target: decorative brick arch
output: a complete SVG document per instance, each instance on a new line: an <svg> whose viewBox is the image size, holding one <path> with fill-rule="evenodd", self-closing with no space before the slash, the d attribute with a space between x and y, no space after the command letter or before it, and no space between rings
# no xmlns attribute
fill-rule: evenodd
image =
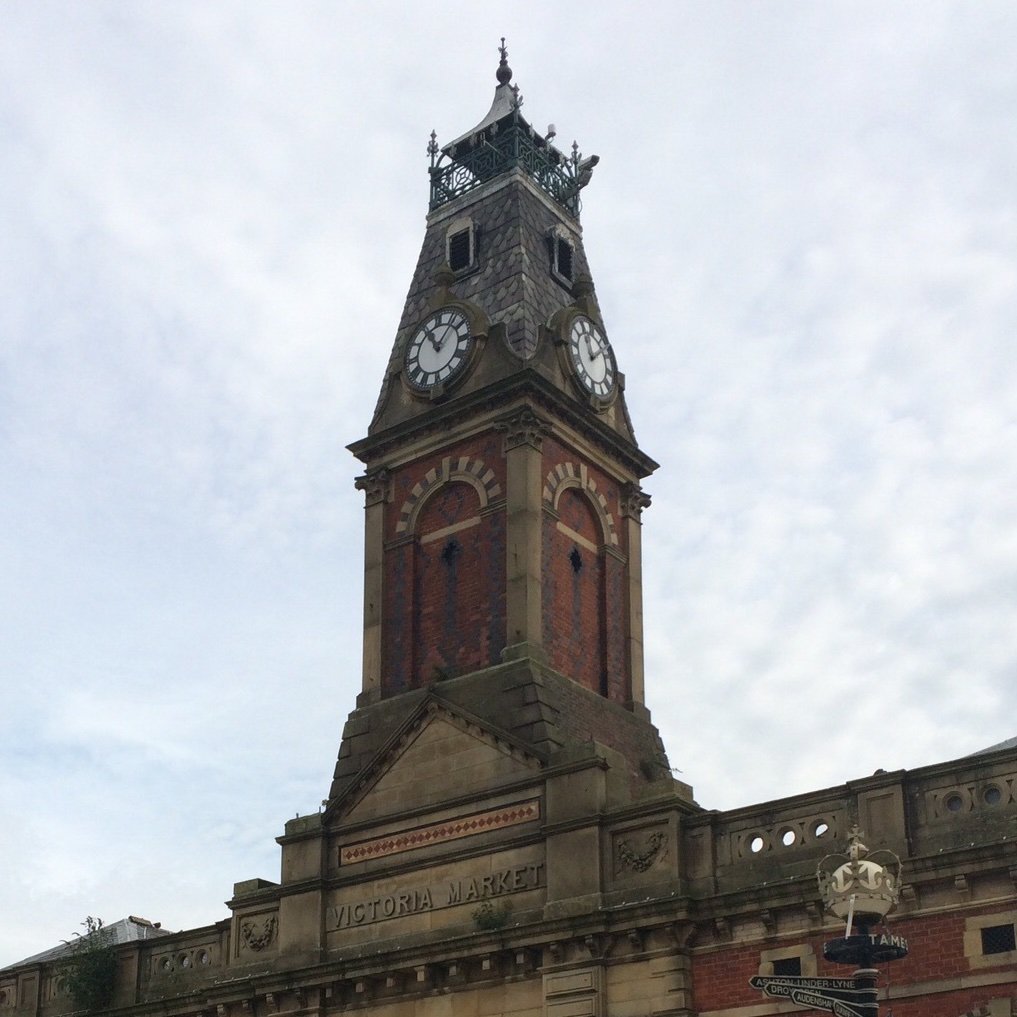
<svg viewBox="0 0 1017 1017"><path fill-rule="evenodd" d="M543 498L546 505L556 511L561 497L565 490L576 487L585 493L593 507L599 520L604 543L615 547L619 543L613 516L608 508L606 498L597 489L595 480L589 476L587 466L570 462L565 462L557 465L547 474L543 491Z"/></svg>
<svg viewBox="0 0 1017 1017"><path fill-rule="evenodd" d="M401 507L396 529L397 535L414 531L420 511L427 500L439 487L451 482L463 482L469 484L478 494L481 510L501 494L501 489L492 470L479 459L464 456L456 459L445 457L439 467L432 467L421 480L415 484L408 497Z"/></svg>

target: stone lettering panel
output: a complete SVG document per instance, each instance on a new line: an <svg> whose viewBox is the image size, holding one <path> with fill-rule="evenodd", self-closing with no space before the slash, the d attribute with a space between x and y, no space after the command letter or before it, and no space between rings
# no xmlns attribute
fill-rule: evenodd
<svg viewBox="0 0 1017 1017"><path fill-rule="evenodd" d="M505 851L467 861L437 865L397 877L369 879L332 892L326 907L325 926L329 936L357 940L381 938L417 929L426 929L468 922L473 912L487 903L509 913L521 897L526 907L543 905L546 875L542 851L531 847ZM456 913L461 908L466 914Z"/></svg>
<svg viewBox="0 0 1017 1017"><path fill-rule="evenodd" d="M328 907L327 924L330 929L342 929L463 904L473 904L521 891L536 889L544 885L543 863L531 863L501 869L493 873L471 876L460 876L430 885L409 887L387 894L369 897Z"/></svg>

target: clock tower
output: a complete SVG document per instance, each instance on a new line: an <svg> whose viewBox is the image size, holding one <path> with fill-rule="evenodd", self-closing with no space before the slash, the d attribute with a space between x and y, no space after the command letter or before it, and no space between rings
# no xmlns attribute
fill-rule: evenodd
<svg viewBox="0 0 1017 1017"><path fill-rule="evenodd" d="M541 752L554 752L577 740L601 742L623 753L634 778L654 779L667 772L666 758L643 702L640 512L650 503L639 484L657 465L637 445L624 397L624 378L599 307L583 244L579 200L599 158L563 152L527 122L502 42L493 103L479 124L446 145L430 138L430 204L426 230L368 434L349 447L366 468L356 485L366 494L363 689L346 731L331 793L333 801L377 748L376 738L360 732L388 730L428 692L455 700Z"/></svg>

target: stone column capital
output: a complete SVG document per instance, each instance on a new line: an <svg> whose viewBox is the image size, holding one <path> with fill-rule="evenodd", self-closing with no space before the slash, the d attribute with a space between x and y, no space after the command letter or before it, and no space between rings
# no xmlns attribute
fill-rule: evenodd
<svg viewBox="0 0 1017 1017"><path fill-rule="evenodd" d="M621 489L620 500L621 513L623 517L631 518L637 521L641 519L642 510L651 504L651 497L645 493L639 484L634 482L625 484Z"/></svg>
<svg viewBox="0 0 1017 1017"><path fill-rule="evenodd" d="M355 478L355 488L365 492L365 508L389 501L391 496L390 472L383 467Z"/></svg>
<svg viewBox="0 0 1017 1017"><path fill-rule="evenodd" d="M511 449L524 445L528 445L540 452L543 437L550 434L552 430L550 424L535 414L532 410L527 407L513 415L502 419L496 422L496 428L504 433L503 452L507 453Z"/></svg>

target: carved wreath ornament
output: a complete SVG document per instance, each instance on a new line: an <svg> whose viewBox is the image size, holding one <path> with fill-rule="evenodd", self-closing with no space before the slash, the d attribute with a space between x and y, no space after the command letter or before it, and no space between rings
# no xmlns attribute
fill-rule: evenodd
<svg viewBox="0 0 1017 1017"><path fill-rule="evenodd" d="M634 848L628 840L622 840L617 844L616 853L616 873L628 869L641 873L646 871L663 852L668 840L666 833L658 831L649 835L641 848Z"/></svg>
<svg viewBox="0 0 1017 1017"><path fill-rule="evenodd" d="M264 950L271 942L275 933L277 922L276 916L270 915L265 917L260 921L248 918L241 922L240 930L242 945L254 951Z"/></svg>

